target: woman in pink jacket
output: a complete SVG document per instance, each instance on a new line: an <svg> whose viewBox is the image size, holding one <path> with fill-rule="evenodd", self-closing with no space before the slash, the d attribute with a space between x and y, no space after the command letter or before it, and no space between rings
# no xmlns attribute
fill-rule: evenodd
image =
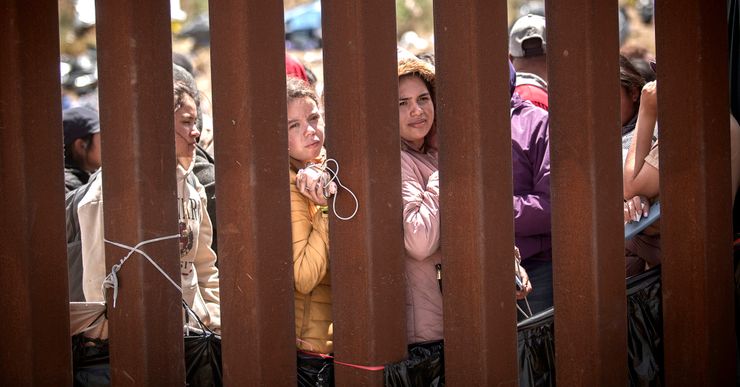
<svg viewBox="0 0 740 387"><path fill-rule="evenodd" d="M434 69L432 65L412 57L400 59L398 67L399 81L399 122L401 141L401 164L404 238L406 253L407 299L407 335L409 344L426 341L441 340L443 336L443 320L442 295L437 273L441 268L441 255L439 249L439 238L440 234L438 156L434 111L433 94Z"/></svg>
<svg viewBox="0 0 740 387"><path fill-rule="evenodd" d="M441 285L441 273L439 191L438 150L436 134L434 98L434 66L409 54L399 58L398 66L399 86L399 124L401 140L401 165L404 239L406 255L407 305L407 336L409 344L443 340L443 307ZM525 285L525 290L516 294L521 298L532 289L524 271L520 269Z"/></svg>

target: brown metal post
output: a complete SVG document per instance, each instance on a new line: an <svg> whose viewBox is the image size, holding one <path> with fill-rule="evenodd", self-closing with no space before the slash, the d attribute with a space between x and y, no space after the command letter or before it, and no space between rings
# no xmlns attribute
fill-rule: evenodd
<svg viewBox="0 0 740 387"><path fill-rule="evenodd" d="M443 270L445 353L446 382L452 385L518 385L516 354L516 316L514 287L511 146L507 20L507 2L478 0L436 1L434 5L436 54L436 97L437 125L440 135L440 167Z"/></svg>
<svg viewBox="0 0 740 387"><path fill-rule="evenodd" d="M219 0L210 3L213 88L217 185L222 307L224 380L226 385L245 385L296 386L296 355L289 190L283 13L282 2L251 0Z"/></svg>
<svg viewBox="0 0 740 387"><path fill-rule="evenodd" d="M5 333L0 354L0 385L69 385L71 377L67 274L63 201L64 194L62 172L63 133L61 123L61 107L59 83L58 14L56 2L47 2L31 7L24 1L4 1L0 7L4 20L0 25L0 51L3 55L2 66L6 79L0 91L0 133L3 139L0 149L0 195L5 203L0 211L3 232L0 237L0 260L3 266L0 272L0 281L7 292L0 301L0 308L3 312L3 329Z"/></svg>
<svg viewBox="0 0 740 387"><path fill-rule="evenodd" d="M175 196L176 162L174 154L173 98L169 4L165 1L139 1L135 2L97 1L97 31L101 133L104 171L103 182L106 239L132 246L144 240L177 234L177 210ZM112 292L108 291L108 314L110 324L111 377L114 385L184 385L181 293L141 255L135 254L123 266L118 276L120 285L116 307L112 308ZM178 240L166 240L142 247L176 283L180 283ZM128 252L112 245L106 245L106 266L108 270Z"/></svg>
<svg viewBox="0 0 740 387"><path fill-rule="evenodd" d="M726 2L671 1L658 3L656 14L656 38L659 94L658 99L660 136L661 240L663 263L663 297L665 352L665 385L688 385L727 386L735 384L735 341L732 286L730 158L728 108L727 47Z"/></svg>
<svg viewBox="0 0 740 387"><path fill-rule="evenodd" d="M547 8L547 44L550 111L551 181L553 244L553 269L556 335L555 339L557 384L565 386L614 386L627 384L627 338L624 249L622 213L622 170L620 165L619 114L619 91L617 3L605 1L571 0Z"/></svg>
<svg viewBox="0 0 740 387"><path fill-rule="evenodd" d="M322 4L327 137L329 156L335 158L341 166L340 177L342 182L353 190L359 199L359 210L353 219L344 222L331 215L330 220L335 351L337 360L358 365L382 365L404 359L406 349L403 243L400 173L400 148L397 100L398 96L395 25L395 11L393 2L369 2L361 0L325 0ZM337 385L383 385L383 372L361 370L337 364L335 368ZM336 205L341 215L350 215L355 203L347 192L340 191Z"/></svg>

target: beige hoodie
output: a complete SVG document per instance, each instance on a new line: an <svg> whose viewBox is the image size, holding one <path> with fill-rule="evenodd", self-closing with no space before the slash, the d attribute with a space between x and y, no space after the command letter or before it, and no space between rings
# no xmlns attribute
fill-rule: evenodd
<svg viewBox="0 0 740 387"><path fill-rule="evenodd" d="M194 176L190 179L195 182L195 187L188 181L188 177L192 172L193 162L187 170L177 165L177 189L180 230L180 257L182 297L193 309L206 326L218 333L220 328L219 273L215 265L216 256L211 248L212 226L207 211L205 189ZM100 178L95 180L78 207L82 248L83 270L83 291L87 302L105 301L102 284L108 272L105 266L105 249L103 229L103 217L102 172ZM105 338L107 334L107 324L96 334L88 336ZM135 254L129 259L145 259ZM121 257L126 254L122 250Z"/></svg>

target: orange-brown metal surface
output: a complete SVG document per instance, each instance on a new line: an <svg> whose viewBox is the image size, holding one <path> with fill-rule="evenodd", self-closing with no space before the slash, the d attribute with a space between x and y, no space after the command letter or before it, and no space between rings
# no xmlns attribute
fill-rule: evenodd
<svg viewBox="0 0 740 387"><path fill-rule="evenodd" d="M665 385L730 386L735 378L735 340L732 287L733 281L730 172L729 97L727 67L727 29L726 2L673 1L656 3L656 37L658 69L658 111L660 155L661 239L663 262L663 302L665 353Z"/></svg>
<svg viewBox="0 0 740 387"><path fill-rule="evenodd" d="M212 67L217 188L217 200L223 327L223 359L224 381L226 385L296 386L296 347L294 321L294 297L289 186L283 19L282 2L223 0L210 2L210 19L212 46Z"/></svg>
<svg viewBox="0 0 740 387"><path fill-rule="evenodd" d="M442 227L441 244L443 264L445 359L446 382L452 385L483 385L518 386L516 354L516 315L514 287L511 138L507 25L507 7L505 2L471 0L463 1L442 1L435 2L436 98L437 126L440 136L440 206Z"/></svg>
<svg viewBox="0 0 740 387"><path fill-rule="evenodd" d="M343 222L330 214L331 256L335 345L336 358L340 361L362 365L381 365L401 360L406 354L406 339L402 216L400 180L400 148L398 120L395 11L393 2L369 2L361 0L329 0L322 3L327 140L329 155L337 160L341 166L340 177L343 183L352 189L359 199L359 210L355 218ZM336 385L382 385L383 371L369 371L336 365ZM336 206L342 216L350 215L355 203L346 191L340 191Z"/></svg>
<svg viewBox="0 0 740 387"><path fill-rule="evenodd" d="M557 384L565 386L603 386L627 384L627 332L622 201L622 170L620 165L619 88L617 3L585 0L557 2L547 8L547 42L550 118L553 273L555 313L555 343Z"/></svg>
<svg viewBox="0 0 740 387"><path fill-rule="evenodd" d="M97 1L97 34L101 133L103 172L105 239L133 246L144 240L178 234L178 217L176 195L176 165L174 139L170 17L168 2L141 1L135 2ZM110 322L111 377L113 385L141 385L174 386L184 384L183 342L181 293L152 265L142 255L134 254L122 267L118 275L120 286L115 309L112 305L112 291L108 292L108 315ZM180 285L180 259L177 239L168 239L142 247L176 283ZM127 250L108 244L105 249L107 270L127 254Z"/></svg>
<svg viewBox="0 0 740 387"><path fill-rule="evenodd" d="M0 6L4 21L0 26L0 51L2 55L2 67L6 80L0 90L0 133L3 139L0 149L0 195L4 202L0 214L3 232L0 238L0 280L6 293L0 301L0 308L3 312L3 336L0 353L0 385L10 386L27 385L69 385L71 381L71 364L68 308L67 268L64 223L63 152L59 74L59 42L57 2L47 2L31 7L25 1L4 1Z"/></svg>

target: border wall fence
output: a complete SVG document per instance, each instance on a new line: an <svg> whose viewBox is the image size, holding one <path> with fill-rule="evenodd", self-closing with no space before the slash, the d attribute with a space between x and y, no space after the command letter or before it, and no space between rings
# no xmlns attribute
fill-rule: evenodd
<svg viewBox="0 0 740 387"><path fill-rule="evenodd" d="M223 338L223 373L225 385L296 386L292 290L288 188L286 184L283 2L252 0L210 0L212 75L217 170L219 250ZM512 223L506 1L438 0L434 3L442 184L446 381L450 386L517 385L516 322L511 280ZM552 201L557 383L563 386L626 386L627 333L620 184L617 1L555 0L547 8L551 122ZM663 316L665 385L730 386L735 378L735 354L731 248L729 146L728 126L727 25L725 1L656 1L656 44L660 70L661 167ZM326 122L331 131L327 146L342 166L344 183L352 187L361 202L357 216L348 222L330 221L336 359L351 364L381 365L402 360L406 354L403 255L400 221L395 14L393 1L323 0L323 24ZM0 300L4 318L0 360L0 385L70 385L72 379L65 251L57 1L6 0L1 4L0 45L5 83L0 89L0 196L5 202L0 211L0 280L6 293ZM97 1L100 111L103 148L106 238L128 244L175 233L172 169L174 158L171 115L171 40L168 0ZM108 308L113 385L184 385L179 296L145 260L133 260L118 274L122 283L116 309ZM382 373L337 365L336 385L383 385ZM143 247L169 273L177 273L176 242L171 239ZM106 247L108 268L121 257L120 249ZM352 204L340 196L339 207Z"/></svg>

